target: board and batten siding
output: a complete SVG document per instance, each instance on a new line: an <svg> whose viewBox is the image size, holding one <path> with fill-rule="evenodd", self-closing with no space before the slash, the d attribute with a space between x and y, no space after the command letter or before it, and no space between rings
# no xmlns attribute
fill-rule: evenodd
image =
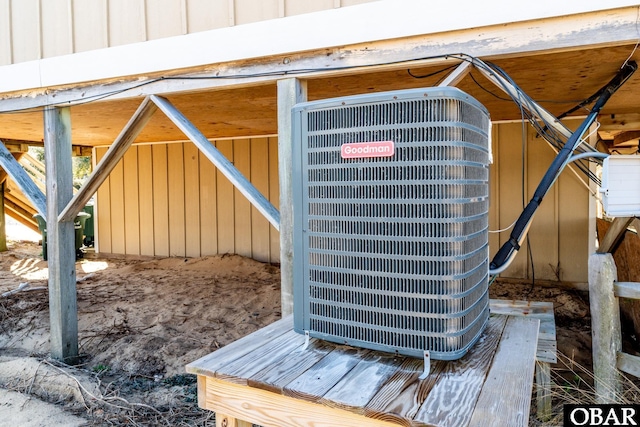
<svg viewBox="0 0 640 427"><path fill-rule="evenodd" d="M279 234L268 222L190 142L132 146L97 193L96 232L99 252L138 255L175 256L193 257L216 254L236 253L262 261L279 263ZM530 247L525 243L511 266L501 277L567 281L582 283L587 282L587 264L589 247L589 191L573 173L566 169L541 204L529 231ZM527 126L523 164L522 127L519 123L494 125L492 139L494 163L490 167L490 203L489 230L499 230L509 227L522 211L523 199L527 203L555 155L551 148ZM278 178L277 137L248 139L220 140L215 142L216 147L278 208ZM491 257L509 237L509 231L489 234ZM100 160L106 151L106 147L96 148L96 160ZM531 269L530 256L535 264ZM524 187L522 169L524 163Z"/></svg>
<svg viewBox="0 0 640 427"><path fill-rule="evenodd" d="M590 246L589 224L590 208L590 191L585 185L587 179L582 172L579 178L567 168L544 198L536 213L528 234L529 243L525 240L518 254L511 265L500 277L551 280L560 280L577 283L587 283L587 265ZM530 200L547 169L555 157L555 153L543 139L536 136L535 131L527 124L525 128L526 140L522 138L523 126L519 123L493 125L492 137L493 163L490 167L490 204L489 227L493 232L510 227ZM491 257L496 253L499 247L509 239L511 229L498 233L490 233L489 238ZM590 238L595 241L595 234ZM533 270L531 264L533 258Z"/></svg>
<svg viewBox="0 0 640 427"><path fill-rule="evenodd" d="M312 12L364 3L374 0L153 0L0 0L0 65L4 65L103 48L186 34Z"/></svg>
<svg viewBox="0 0 640 427"><path fill-rule="evenodd" d="M269 223L191 142L132 146L98 190L96 197L95 219L97 246L98 252L134 255L193 257L217 254L235 253L265 262L279 263L279 234ZM215 141L215 145L253 184L274 206L279 207L277 138L258 138ZM95 151L95 162L100 161L108 147L97 147Z"/></svg>

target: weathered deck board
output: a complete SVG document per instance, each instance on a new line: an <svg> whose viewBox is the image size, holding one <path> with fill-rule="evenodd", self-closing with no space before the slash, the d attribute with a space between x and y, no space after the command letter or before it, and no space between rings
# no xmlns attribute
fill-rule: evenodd
<svg viewBox="0 0 640 427"><path fill-rule="evenodd" d="M531 382L520 381L523 377L532 380L534 374L535 356L532 352L523 352L523 348L530 348L537 340L539 320L528 318L509 316L506 325L487 378L483 387L470 423L473 426L520 426L528 424L531 395Z"/></svg>
<svg viewBox="0 0 640 427"><path fill-rule="evenodd" d="M247 384L247 379L276 362L295 351L300 350L304 347L305 337L291 330L273 339L261 346L260 351L252 351L231 361L227 364L219 368L216 372L216 377L240 384Z"/></svg>
<svg viewBox="0 0 640 427"><path fill-rule="evenodd" d="M310 338L308 346L304 347L304 336L293 332L291 317L263 329L187 366L187 371L199 375L199 403L202 407L216 411L232 419L243 420L266 426L342 426L377 427L399 425L410 427L434 425L443 426L473 426L475 417L491 417L485 425L526 425L530 400L539 321L527 318L499 315L492 315L482 336L463 358L455 361L432 361L430 374L423 381L418 378L423 372L423 360L395 354L355 348ZM505 413L495 413L496 402L491 399L510 400L497 409ZM517 366L516 372L503 373L510 363ZM509 423L504 424L501 417L506 414ZM491 395L486 387L494 388Z"/></svg>
<svg viewBox="0 0 640 427"><path fill-rule="evenodd" d="M455 363L448 363L438 379L437 383L430 392L414 419L414 425L436 425L444 427L456 427L468 424L480 394L493 358L493 350L499 342L506 324L507 316L492 316L489 321L484 334L473 349L474 357L463 358Z"/></svg>
<svg viewBox="0 0 640 427"><path fill-rule="evenodd" d="M306 349L293 351L289 356L278 361L258 372L246 381L249 386L267 390L275 393L282 394L284 387L311 367L333 350L333 345L321 340L311 339L309 345Z"/></svg>
<svg viewBox="0 0 640 427"><path fill-rule="evenodd" d="M347 374L352 369L356 366L361 358L365 356L371 351L344 346L338 346L315 365L295 379L284 388L284 394L288 396L310 401L317 402Z"/></svg>
<svg viewBox="0 0 640 427"><path fill-rule="evenodd" d="M365 413L368 417L388 421L407 426L411 425L410 421L418 411L422 403L437 380L438 376L447 363L443 361L432 361L430 375L424 380L418 380L423 371L423 361L419 359L406 358L400 367L380 389L371 401L365 406Z"/></svg>
<svg viewBox="0 0 640 427"><path fill-rule="evenodd" d="M199 375L214 376L217 370L229 362L228 358L231 354L235 358L240 357L260 347L266 343L285 333L293 328L293 321L292 317L287 317L276 322L251 334L225 346L220 349L189 364L186 367L187 372Z"/></svg>
<svg viewBox="0 0 640 427"><path fill-rule="evenodd" d="M320 402L328 406L336 407L362 414L364 413L364 407L373 397L381 385L385 383L399 368L405 357L399 357L393 354L388 354L377 352L373 352L368 354L358 362L358 364L347 374L330 390L324 395Z"/></svg>
<svg viewBox="0 0 640 427"><path fill-rule="evenodd" d="M537 360L540 362L553 363L557 363L557 355L556 330L553 303L549 302L490 299L490 306L491 313L509 316L521 316L539 319L540 323L538 339Z"/></svg>

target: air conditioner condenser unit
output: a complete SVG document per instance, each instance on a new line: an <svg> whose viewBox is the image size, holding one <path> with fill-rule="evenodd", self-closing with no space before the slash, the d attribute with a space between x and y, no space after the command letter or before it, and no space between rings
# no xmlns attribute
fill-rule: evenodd
<svg viewBox="0 0 640 427"><path fill-rule="evenodd" d="M349 345L419 357L428 352L433 359L452 360L462 357L479 337L489 317L488 278L488 227L489 191L488 178L490 119L487 111L479 102L455 87L416 89L338 98L297 104L292 111L295 140L293 151L294 251L294 329L309 336Z"/></svg>

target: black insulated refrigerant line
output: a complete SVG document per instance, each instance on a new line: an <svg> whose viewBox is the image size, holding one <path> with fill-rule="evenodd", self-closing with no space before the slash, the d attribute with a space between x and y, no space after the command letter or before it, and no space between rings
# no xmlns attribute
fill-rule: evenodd
<svg viewBox="0 0 640 427"><path fill-rule="evenodd" d="M534 215L541 202L562 171L569 161L574 151L580 144L584 133L592 124L603 107L609 99L631 76L638 69L635 61L629 61L621 68L617 74L605 87L588 115L575 132L573 132L561 150L560 150L539 184L532 198L517 220L508 240L497 252L490 264L489 275L497 275L506 269L519 249L526 235Z"/></svg>

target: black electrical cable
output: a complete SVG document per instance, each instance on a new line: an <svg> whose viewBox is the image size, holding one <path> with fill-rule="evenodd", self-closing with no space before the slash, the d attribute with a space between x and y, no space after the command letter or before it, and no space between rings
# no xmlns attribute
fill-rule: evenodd
<svg viewBox="0 0 640 427"><path fill-rule="evenodd" d="M496 270L504 265L513 252L520 250L520 244L538 207L546 194L566 165L570 157L574 152L587 128L594 122L599 112L609 99L630 77L637 69L637 64L631 61L623 66L612 80L608 83L586 118L571 136L555 158L539 184L532 198L517 220L507 242L497 252L490 265L490 270Z"/></svg>

